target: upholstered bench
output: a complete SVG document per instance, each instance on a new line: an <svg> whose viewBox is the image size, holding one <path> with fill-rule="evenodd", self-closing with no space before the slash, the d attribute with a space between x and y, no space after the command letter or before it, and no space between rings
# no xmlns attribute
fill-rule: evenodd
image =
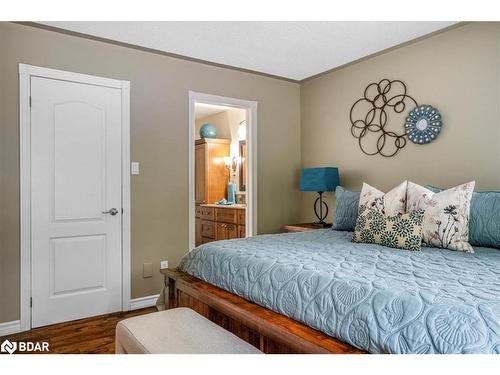
<svg viewBox="0 0 500 375"><path fill-rule="evenodd" d="M187 308L178 308L130 318L119 322L116 328L116 353L140 354L144 353L161 354L255 354L261 353L258 349L229 332L192 310Z"/></svg>

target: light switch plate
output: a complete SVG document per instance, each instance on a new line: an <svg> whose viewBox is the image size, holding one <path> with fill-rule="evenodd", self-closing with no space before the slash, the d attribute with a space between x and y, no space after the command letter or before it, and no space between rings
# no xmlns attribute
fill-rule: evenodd
<svg viewBox="0 0 500 375"><path fill-rule="evenodd" d="M163 260L165 261L161 261L160 264L160 269L167 269L168 267L168 260Z"/></svg>
<svg viewBox="0 0 500 375"><path fill-rule="evenodd" d="M152 263L144 263L143 266L143 277L145 278L152 277L153 275L152 267Z"/></svg>
<svg viewBox="0 0 500 375"><path fill-rule="evenodd" d="M140 169L139 162L131 162L131 174L134 175L139 175L140 171Z"/></svg>

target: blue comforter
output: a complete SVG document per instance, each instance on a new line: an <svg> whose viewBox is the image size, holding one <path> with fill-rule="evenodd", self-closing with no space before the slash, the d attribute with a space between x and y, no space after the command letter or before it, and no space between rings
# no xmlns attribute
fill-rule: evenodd
<svg viewBox="0 0 500 375"><path fill-rule="evenodd" d="M372 353L500 353L500 250L485 248L475 248L476 253L472 254L425 247L420 253L350 242L353 233L328 230L319 230L304 233L255 236L251 238L214 242L200 246L184 257L179 266L181 270L217 286L310 326L359 348Z"/></svg>

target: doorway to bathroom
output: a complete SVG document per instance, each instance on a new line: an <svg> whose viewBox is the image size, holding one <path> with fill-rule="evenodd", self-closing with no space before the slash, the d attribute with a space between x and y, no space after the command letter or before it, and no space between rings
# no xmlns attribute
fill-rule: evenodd
<svg viewBox="0 0 500 375"><path fill-rule="evenodd" d="M189 92L189 99L189 245L189 250L208 242L247 237L256 234L256 170L257 102L194 92Z"/></svg>

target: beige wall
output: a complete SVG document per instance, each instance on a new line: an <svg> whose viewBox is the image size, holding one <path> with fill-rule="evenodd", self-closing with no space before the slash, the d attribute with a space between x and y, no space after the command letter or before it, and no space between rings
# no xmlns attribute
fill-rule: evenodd
<svg viewBox="0 0 500 375"><path fill-rule="evenodd" d="M339 166L342 185L352 189L360 189L363 180L381 189L388 189L406 179L421 183L447 187L471 180L476 180L478 189L500 189L500 130L499 113L500 101L499 86L500 52L498 23L473 23L450 30L415 43L346 67L303 83L301 87L301 157L303 166ZM426 145L416 145L410 142L396 157L367 156L362 153L355 138L350 133L349 111L353 103L360 97L368 83L378 81L384 78L400 79L407 84L409 92L421 104L432 104L441 111L444 123L442 133L433 143ZM302 199L301 219L306 220L313 218L312 205L315 193L303 193ZM398 132L402 132L403 121L393 123ZM329 194L329 201L333 204L333 194Z"/></svg>
<svg viewBox="0 0 500 375"><path fill-rule="evenodd" d="M187 170L188 122L188 90L258 101L258 233L277 232L284 223L298 220L300 194L296 187L300 163L299 84L178 59L101 42L10 23L0 23L0 86L1 90L0 111L0 231L1 238L0 301L0 322L19 319L19 150L18 63L23 63L131 81L131 160L141 162L141 174L131 178L132 208L132 298L158 293L163 282L158 271L160 259L168 259L174 266L188 249L188 174ZM156 269L153 278L142 278L142 266L143 262L153 262Z"/></svg>

